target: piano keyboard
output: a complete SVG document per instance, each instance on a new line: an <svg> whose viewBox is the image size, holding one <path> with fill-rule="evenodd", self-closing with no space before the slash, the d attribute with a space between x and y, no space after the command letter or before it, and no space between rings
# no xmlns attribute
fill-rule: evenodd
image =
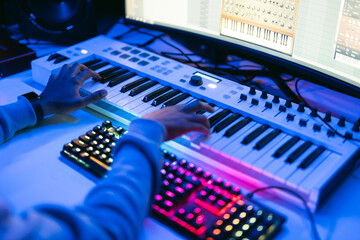
<svg viewBox="0 0 360 240"><path fill-rule="evenodd" d="M211 123L212 134L206 137L198 133L190 133L164 144L164 148L198 164L202 167L210 168L239 185L246 179L247 183L254 187L265 187L271 185L281 186L292 190L303 196L310 208L314 210L323 202L334 187L350 170L359 158L359 144L339 137L326 127L316 116L317 111L267 93L243 86L228 80L160 56L142 49L136 48L115 40L100 36L55 53L68 59L59 63L51 57L40 58L32 62L33 79L45 85L50 74L59 72L63 64L83 63L101 75L102 79L98 81L90 79L85 82L81 92L85 94L105 88L109 93L106 99L89 106L108 116L127 124L134 118L139 117L163 107L178 104L185 104L199 100L206 101L214 107L215 113L203 113ZM330 123L341 133L348 137L360 138L358 123L352 124L344 120L328 116ZM272 193L294 204L300 204L286 193L276 191ZM198 77L202 76L203 85L197 86L193 85L191 80L194 75Z"/></svg>
<svg viewBox="0 0 360 240"><path fill-rule="evenodd" d="M299 0L287 0L271 1L265 0L261 1L247 0L238 1L224 0L222 2L221 27L221 34L227 36L246 41L265 47L273 49L288 54L292 54L297 18L299 4Z"/></svg>
<svg viewBox="0 0 360 240"><path fill-rule="evenodd" d="M224 35L243 40L266 47L282 52L289 54L293 53L292 52L293 42L293 37L288 35L282 34L263 28L248 24L240 22L225 18L222 18L222 29L221 33Z"/></svg>
<svg viewBox="0 0 360 240"><path fill-rule="evenodd" d="M351 65L355 67L360 67L360 60L357 59L351 56L346 55L338 52L336 52L335 55L335 60L339 61L346 64ZM355 57L359 58L358 56Z"/></svg>

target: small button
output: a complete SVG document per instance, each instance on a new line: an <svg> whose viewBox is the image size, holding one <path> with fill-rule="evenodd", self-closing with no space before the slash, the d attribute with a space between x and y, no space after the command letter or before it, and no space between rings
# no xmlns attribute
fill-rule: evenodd
<svg viewBox="0 0 360 240"><path fill-rule="evenodd" d="M146 53L144 53L144 52L139 55L139 56L143 58L146 58L150 56L150 54Z"/></svg>
<svg viewBox="0 0 360 240"><path fill-rule="evenodd" d="M139 61L139 58L133 57L128 60L131 62L135 62Z"/></svg>
<svg viewBox="0 0 360 240"><path fill-rule="evenodd" d="M307 125L308 120L306 119L300 119L299 121L299 125L302 127L306 127Z"/></svg>
<svg viewBox="0 0 360 240"><path fill-rule="evenodd" d="M136 49L135 49L131 51L132 54L136 54L140 53L140 51Z"/></svg>
<svg viewBox="0 0 360 240"><path fill-rule="evenodd" d="M286 107L284 105L280 105L279 107L279 111L282 112L286 112Z"/></svg>
<svg viewBox="0 0 360 240"><path fill-rule="evenodd" d="M360 130L360 122L358 121L354 123L352 129L354 132L359 132Z"/></svg>
<svg viewBox="0 0 360 240"><path fill-rule="evenodd" d="M145 66L149 64L149 62L145 61L140 61L138 64L142 66Z"/></svg>
<svg viewBox="0 0 360 240"><path fill-rule="evenodd" d="M249 94L251 95L255 95L256 94L256 90L255 87L251 86L253 87L250 87Z"/></svg>
<svg viewBox="0 0 360 240"><path fill-rule="evenodd" d="M334 137L335 135L335 130L329 129L327 132L327 136L330 137Z"/></svg>
<svg viewBox="0 0 360 240"><path fill-rule="evenodd" d="M279 97L279 95L274 95L274 97L272 101L274 103L279 103L280 102Z"/></svg>
<svg viewBox="0 0 360 240"><path fill-rule="evenodd" d="M206 88L202 86L198 89L202 90L206 90Z"/></svg>
<svg viewBox="0 0 360 240"><path fill-rule="evenodd" d="M183 79L178 80L183 83L186 83L186 81L187 80Z"/></svg>
<svg viewBox="0 0 360 240"><path fill-rule="evenodd" d="M271 109L272 107L272 103L267 101L265 104L265 108Z"/></svg>
<svg viewBox="0 0 360 240"><path fill-rule="evenodd" d="M353 134L347 131L345 134L344 138L345 136L345 139L349 140L347 139L352 139L353 138Z"/></svg>
<svg viewBox="0 0 360 240"><path fill-rule="evenodd" d="M246 101L247 99L247 95L246 94L242 94L241 93L240 98L242 101Z"/></svg>
<svg viewBox="0 0 360 240"><path fill-rule="evenodd" d="M122 50L127 51L133 48L130 48L132 47L126 46L122 48Z"/></svg>
<svg viewBox="0 0 360 240"><path fill-rule="evenodd" d="M121 58L126 59L130 57L130 55L126 54L122 54L124 55L120 55Z"/></svg>
<svg viewBox="0 0 360 240"><path fill-rule="evenodd" d="M111 52L112 55L116 55L115 56L120 54L122 52L115 50Z"/></svg>
<svg viewBox="0 0 360 240"><path fill-rule="evenodd" d="M305 107L303 106L305 106L303 102L300 102L297 109L298 112L305 112Z"/></svg>
<svg viewBox="0 0 360 240"><path fill-rule="evenodd" d="M155 56L153 56L148 59L151 61L155 61L159 60L159 57Z"/></svg>
<svg viewBox="0 0 360 240"><path fill-rule="evenodd" d="M320 132L321 130L321 125L319 124L314 124L313 129L314 132Z"/></svg>
<svg viewBox="0 0 360 240"><path fill-rule="evenodd" d="M291 99L286 99L286 101L285 105L287 108L291 108L292 106L292 104Z"/></svg>
<svg viewBox="0 0 360 240"><path fill-rule="evenodd" d="M326 112L326 114L324 120L327 122L331 122L331 112Z"/></svg>
<svg viewBox="0 0 360 240"><path fill-rule="evenodd" d="M259 104L259 100L254 98L251 100L251 104L254 105L258 105Z"/></svg>
<svg viewBox="0 0 360 240"><path fill-rule="evenodd" d="M295 115L289 113L289 115L288 113L286 119L289 121L294 121Z"/></svg>
<svg viewBox="0 0 360 240"><path fill-rule="evenodd" d="M340 118L337 125L341 127L345 127L345 117L341 116L343 117L340 117Z"/></svg>
<svg viewBox="0 0 360 240"><path fill-rule="evenodd" d="M264 91L262 91L260 98L263 99L267 99L268 97L268 93L265 89Z"/></svg>
<svg viewBox="0 0 360 240"><path fill-rule="evenodd" d="M311 110L310 116L313 117L317 117L317 113L318 111L317 107L312 107Z"/></svg>

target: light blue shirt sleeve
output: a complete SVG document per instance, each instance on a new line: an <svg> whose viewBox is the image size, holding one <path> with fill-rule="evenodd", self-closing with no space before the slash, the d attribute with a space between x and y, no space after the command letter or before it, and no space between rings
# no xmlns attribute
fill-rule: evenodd
<svg viewBox="0 0 360 240"><path fill-rule="evenodd" d="M17 102L9 104L4 106L0 106L0 144L4 142L13 137L16 132L24 128L32 126L36 124L36 116L32 106L28 100L24 96L19 96Z"/></svg>
<svg viewBox="0 0 360 240"><path fill-rule="evenodd" d="M18 216L12 216L5 204L0 203L0 239L109 239L134 240L138 238L138 234L143 222L150 210L151 202L160 182L160 172L161 158L160 145L165 134L165 128L158 122L145 119L136 119L129 126L128 133L118 142L114 158L113 169L108 173L108 177L99 182L87 195L83 204L72 209L56 205L41 205L29 210Z"/></svg>

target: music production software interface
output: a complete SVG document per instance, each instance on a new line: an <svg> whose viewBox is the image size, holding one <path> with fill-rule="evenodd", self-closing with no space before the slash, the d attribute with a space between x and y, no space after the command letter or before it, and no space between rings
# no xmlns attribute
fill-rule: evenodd
<svg viewBox="0 0 360 240"><path fill-rule="evenodd" d="M180 30L192 32L254 49L317 70L354 85L360 87L360 0L320 0L316 1L304 0L126 0L126 17L133 20L175 28Z"/></svg>

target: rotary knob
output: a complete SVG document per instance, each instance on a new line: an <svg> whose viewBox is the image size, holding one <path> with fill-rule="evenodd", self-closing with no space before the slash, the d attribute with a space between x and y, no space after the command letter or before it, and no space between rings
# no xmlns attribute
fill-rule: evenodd
<svg viewBox="0 0 360 240"><path fill-rule="evenodd" d="M190 80L190 84L194 86L199 86L203 84L203 82L202 77L195 75L193 76L192 76Z"/></svg>

